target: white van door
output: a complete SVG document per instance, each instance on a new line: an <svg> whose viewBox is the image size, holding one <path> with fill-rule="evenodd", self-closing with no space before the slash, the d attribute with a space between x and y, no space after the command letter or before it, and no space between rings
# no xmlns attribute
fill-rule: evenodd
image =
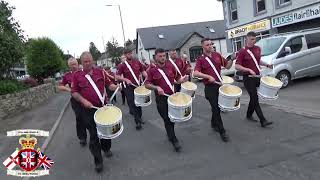
<svg viewBox="0 0 320 180"><path fill-rule="evenodd" d="M309 55L308 54L308 58L311 63L309 68L310 74L308 75L313 76L320 75L320 33L319 31L315 33L306 34L305 36L308 48L308 50L306 50Z"/></svg>
<svg viewBox="0 0 320 180"><path fill-rule="evenodd" d="M307 60L307 54L305 51L307 48L305 41L304 36L297 36L299 37L294 37L287 41L282 50L280 54L279 53L280 57L279 61L282 63L286 64L289 69L292 73L291 75L293 80L294 79L305 76L308 72L308 68L306 67L310 67L311 62ZM291 51L292 52L284 56L282 60L281 58L282 54L285 52L285 47L290 47Z"/></svg>

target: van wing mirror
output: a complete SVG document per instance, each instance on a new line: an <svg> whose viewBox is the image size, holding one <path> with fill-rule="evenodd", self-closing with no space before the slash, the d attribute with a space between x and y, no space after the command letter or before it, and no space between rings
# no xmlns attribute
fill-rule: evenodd
<svg viewBox="0 0 320 180"><path fill-rule="evenodd" d="M284 50L287 56L288 55L292 53L292 51L290 47L289 47L285 47L285 50Z"/></svg>

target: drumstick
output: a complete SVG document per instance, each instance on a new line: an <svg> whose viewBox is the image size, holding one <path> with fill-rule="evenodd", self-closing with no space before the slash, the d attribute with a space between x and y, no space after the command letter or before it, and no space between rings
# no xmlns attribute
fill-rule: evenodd
<svg viewBox="0 0 320 180"><path fill-rule="evenodd" d="M99 108L95 106L90 107L98 110Z"/></svg>
<svg viewBox="0 0 320 180"><path fill-rule="evenodd" d="M167 93L162 94L168 97L171 95L165 94Z"/></svg>
<svg viewBox="0 0 320 180"><path fill-rule="evenodd" d="M121 85L121 82L111 97L109 101L111 102L109 103L111 103L114 97L119 89Z"/></svg>

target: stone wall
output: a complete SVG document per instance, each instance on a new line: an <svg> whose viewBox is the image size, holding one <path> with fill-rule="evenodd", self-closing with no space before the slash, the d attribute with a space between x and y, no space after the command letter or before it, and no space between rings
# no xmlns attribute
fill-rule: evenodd
<svg viewBox="0 0 320 180"><path fill-rule="evenodd" d="M13 115L20 112L30 109L35 106L48 99L48 98L56 93L55 84L53 83L47 83L30 89L12 94L2 95L0 97L0 120Z"/></svg>

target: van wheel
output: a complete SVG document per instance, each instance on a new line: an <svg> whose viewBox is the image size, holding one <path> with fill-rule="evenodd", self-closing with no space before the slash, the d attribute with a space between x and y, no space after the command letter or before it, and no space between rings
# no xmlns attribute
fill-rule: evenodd
<svg viewBox="0 0 320 180"><path fill-rule="evenodd" d="M278 73L276 77L278 79L283 83L282 89L288 87L291 83L291 76L289 72L287 71L282 71Z"/></svg>

